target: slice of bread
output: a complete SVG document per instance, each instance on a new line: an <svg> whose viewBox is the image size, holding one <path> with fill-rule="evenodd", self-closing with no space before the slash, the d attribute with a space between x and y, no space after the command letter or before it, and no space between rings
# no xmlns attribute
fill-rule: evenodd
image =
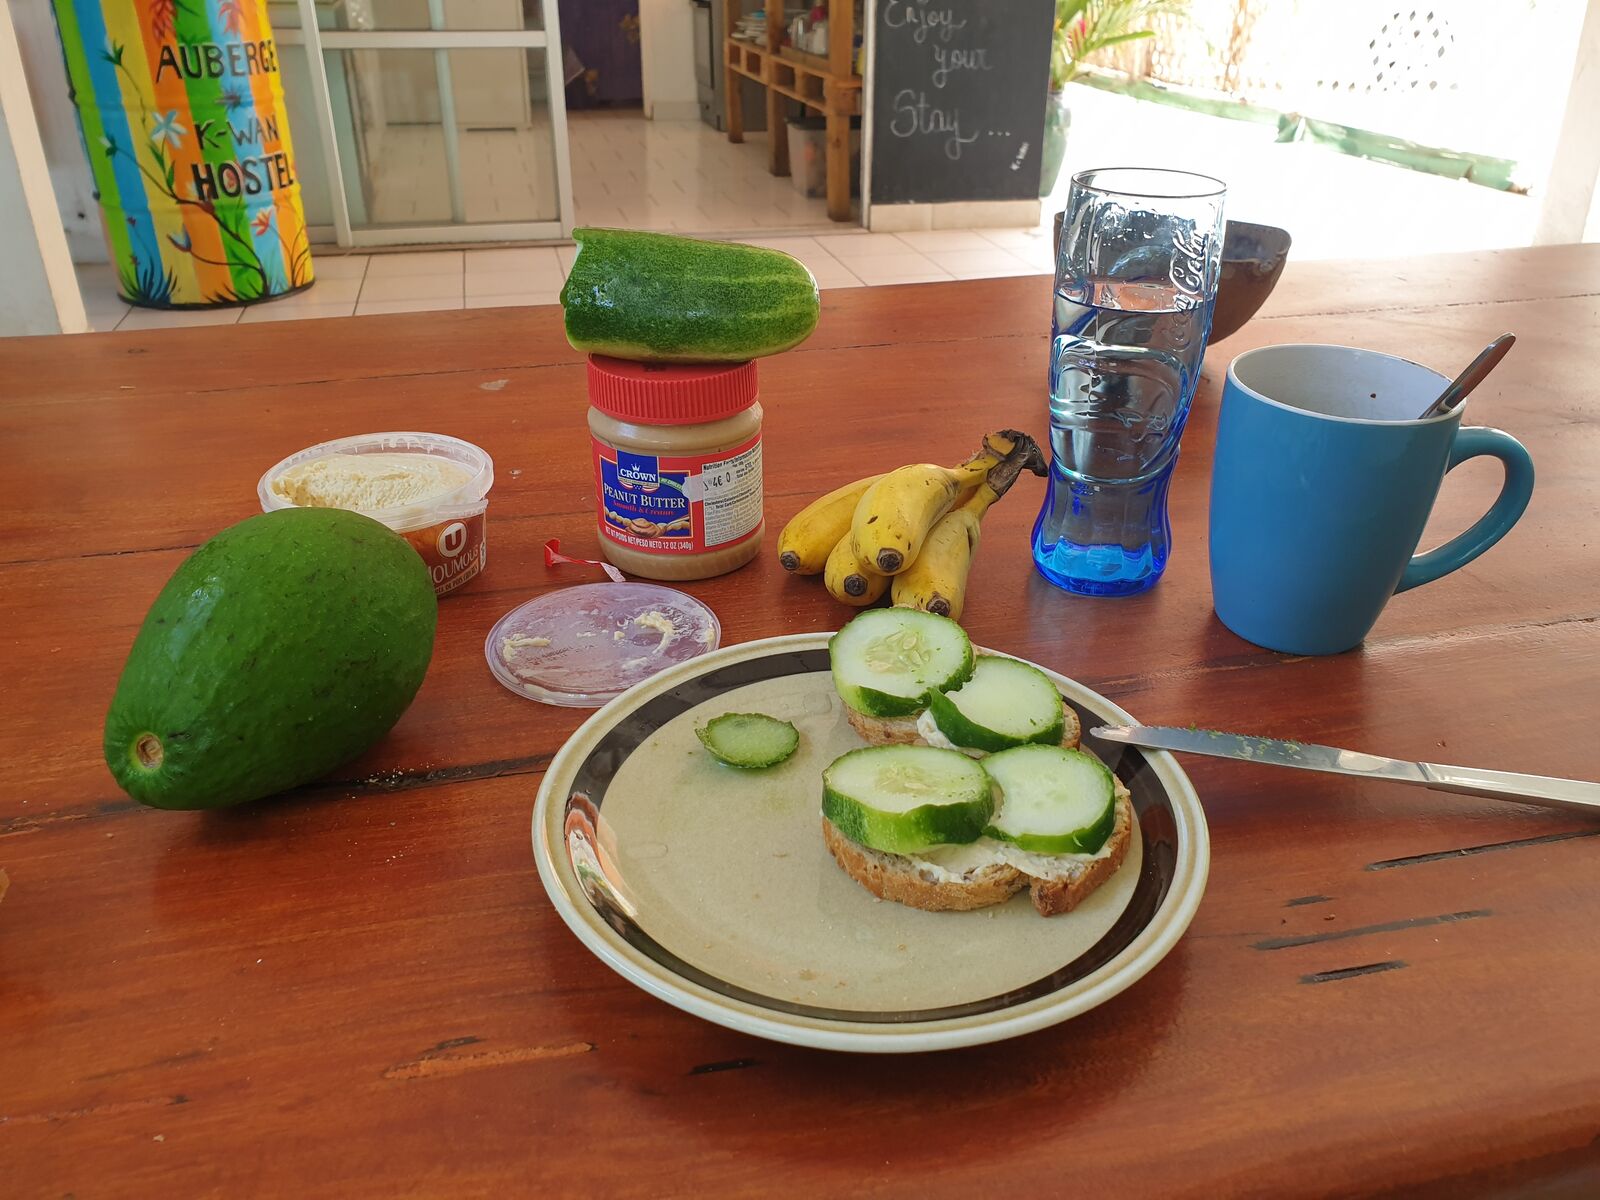
<svg viewBox="0 0 1600 1200"><path fill-rule="evenodd" d="M1060 870L1047 877L1034 877L1006 863L984 865L956 879L940 878L914 858L872 850L848 839L825 817L822 822L825 844L843 871L875 896L929 911L965 911L1000 903L1027 887L1035 909L1044 917L1069 912L1115 873L1125 859L1134 828L1131 798L1120 780L1116 780L1116 820L1108 842L1110 853L1104 858L1088 861L1063 860Z"/></svg>
<svg viewBox="0 0 1600 1200"><path fill-rule="evenodd" d="M896 717L875 717L860 713L845 704L847 719L856 731L869 745L915 744L924 741L917 728L918 716ZM1060 744L1067 749L1077 748L1081 735L1081 726L1076 711L1063 700L1064 730Z"/></svg>
<svg viewBox="0 0 1600 1200"><path fill-rule="evenodd" d="M874 717L859 712L846 704L845 709L849 723L864 740L871 745L915 744L921 741L916 725L917 716L895 717Z"/></svg>

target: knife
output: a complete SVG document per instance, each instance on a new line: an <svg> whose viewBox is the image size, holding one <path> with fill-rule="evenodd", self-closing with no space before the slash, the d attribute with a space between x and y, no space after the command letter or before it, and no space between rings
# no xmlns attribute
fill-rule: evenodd
<svg viewBox="0 0 1600 1200"><path fill-rule="evenodd" d="M1422 786L1441 791L1600 814L1600 783L1466 767L1406 761L1310 743L1264 738L1202 729L1150 726L1104 726L1090 732L1103 740L1155 749L1191 753L1350 776L1380 779Z"/></svg>

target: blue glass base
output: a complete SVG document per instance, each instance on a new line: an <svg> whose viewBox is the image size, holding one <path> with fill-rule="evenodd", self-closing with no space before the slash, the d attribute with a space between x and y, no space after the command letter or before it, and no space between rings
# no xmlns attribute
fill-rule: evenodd
<svg viewBox="0 0 1600 1200"><path fill-rule="evenodd" d="M1063 541L1048 549L1035 542L1033 549L1034 564L1038 573L1054 585L1074 594L1109 597L1129 596L1147 591L1157 583L1164 572L1165 560L1156 561L1147 546L1139 554L1117 546L1080 547Z"/></svg>

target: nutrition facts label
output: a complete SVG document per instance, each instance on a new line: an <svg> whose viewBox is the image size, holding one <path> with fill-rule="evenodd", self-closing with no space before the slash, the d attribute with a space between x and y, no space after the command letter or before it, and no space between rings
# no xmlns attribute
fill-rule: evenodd
<svg viewBox="0 0 1600 1200"><path fill-rule="evenodd" d="M755 529L762 521L762 448L759 440L751 447L722 460L703 462L700 477L704 519L703 543L707 548L739 540Z"/></svg>

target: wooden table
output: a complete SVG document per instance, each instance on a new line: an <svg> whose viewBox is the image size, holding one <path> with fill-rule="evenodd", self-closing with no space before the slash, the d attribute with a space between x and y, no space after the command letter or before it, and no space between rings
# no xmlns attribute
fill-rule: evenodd
<svg viewBox="0 0 1600 1200"><path fill-rule="evenodd" d="M540 546L556 535L575 553L593 547L581 370L552 308L490 310L1 342L0 625L6 639L0 862L12 879L0 915L0 1184L8 1196L1034 1195L1329 1196L1403 1189L1437 1196L1600 1193L1600 826L1568 814L1203 759L1186 762L1208 811L1214 850L1209 890L1188 936L1148 978L1090 1015L1011 1043L892 1061L784 1047L706 1025L634 989L588 954L551 911L529 854L528 819L542 768L584 715L519 700L493 681L481 657L486 629L515 603L589 576L541 565ZM990 515L966 620L976 640L1016 650L1088 683L1149 722L1215 724L1433 759L1573 776L1600 776L1600 401L1600 245L1363 264L1293 264L1265 314L1211 353L1174 486L1175 557L1160 587L1132 600L1071 599L1032 575L1025 546L1040 487L1026 482ZM240 811L196 814L143 810L118 793L100 759L100 722L126 650L151 597L192 546L254 509L257 476L281 456L326 437L389 428L437 429L477 441L496 458L488 572L442 606L437 655L419 699L388 740L334 781ZM1204 507L1220 380L1229 356L1262 343L1325 339L1397 351L1451 372L1507 327L1520 344L1472 401L1472 417L1511 429L1538 460L1539 488L1520 527L1470 568L1394 600L1363 650L1328 659L1293 659L1240 642L1209 612ZM825 293L822 327L805 347L762 365L773 525L822 488L912 458L958 461L986 427L1041 428L1048 285L1038 277ZM843 614L815 583L786 578L768 556L733 576L690 587L722 615L726 642L836 626ZM1447 480L1432 534L1461 529L1490 503L1496 469L1474 461Z"/></svg>

